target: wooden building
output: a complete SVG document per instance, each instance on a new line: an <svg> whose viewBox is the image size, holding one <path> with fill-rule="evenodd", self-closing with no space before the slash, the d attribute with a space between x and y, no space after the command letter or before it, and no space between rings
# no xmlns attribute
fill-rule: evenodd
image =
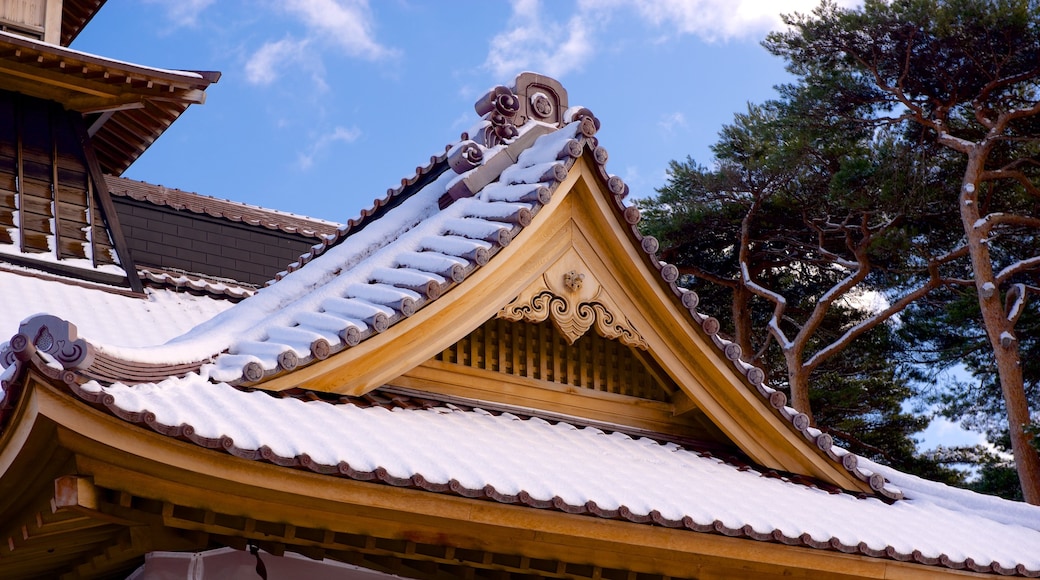
<svg viewBox="0 0 1040 580"><path fill-rule="evenodd" d="M596 137L601 122L588 109L572 106L560 82L528 72L478 101L474 129L345 225L337 226L118 178L149 141L129 115L166 107L165 121L146 132L150 140L200 97L216 74L163 73L68 51L42 30L42 42L0 32L0 80L10 128L0 136L8 176L0 288L9 315L0 362L0 577L148 577L149 566L187 569L189 560L239 558L215 578L245 561L253 578L276 568L343 578L369 578L368 570L414 578L895 578L1040 576L1040 509L916 479L848 453L796 412L698 308L697 295L677 286L678 269L659 260L657 241L638 232L639 211L625 201L627 185L607 170L608 156ZM255 243L302 253L278 271L249 252ZM64 2L83 24L102 3ZM167 238L149 239L149 220L179 224ZM206 240L216 249L187 253Z"/></svg>

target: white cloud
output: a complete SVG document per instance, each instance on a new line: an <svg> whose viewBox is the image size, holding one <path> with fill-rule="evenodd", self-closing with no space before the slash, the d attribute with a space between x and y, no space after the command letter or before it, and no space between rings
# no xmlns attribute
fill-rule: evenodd
<svg viewBox="0 0 1040 580"><path fill-rule="evenodd" d="M286 10L301 20L308 30L310 38L343 49L348 56L376 60L395 54L393 50L387 48L376 41L373 34L374 22L366 0L288 0L284 5Z"/></svg>
<svg viewBox="0 0 1040 580"><path fill-rule="evenodd" d="M541 15L541 3L537 0L514 0L513 13L510 22L511 28L497 35L492 39L489 53L484 65L498 78L507 78L525 70L535 70L554 77L560 77L573 70L579 69L593 54L591 34L587 20L577 13L564 25L552 22L543 22Z"/></svg>
<svg viewBox="0 0 1040 580"><path fill-rule="evenodd" d="M150 0L150 2L162 5L167 13L168 18L172 21L175 26L191 27L197 25L200 13L213 4L214 0Z"/></svg>
<svg viewBox="0 0 1040 580"><path fill-rule="evenodd" d="M607 42L596 37L618 13L625 12L624 18L640 20L661 30L665 38L686 35L696 36L707 42L731 40L760 40L768 31L784 28L780 15L796 12L808 13L819 4L819 0L625 0L579 0L576 9L566 21L548 21L542 0L513 0L509 27L492 38L484 66L498 78L508 78L525 70L534 70L559 78L571 71L578 70L594 55L598 46ZM837 0L840 6L853 6L861 4L862 0ZM630 26L630 20L625 20L620 26Z"/></svg>
<svg viewBox="0 0 1040 580"><path fill-rule="evenodd" d="M309 42L306 40L298 41L290 38L286 38L278 41L266 43L250 57L245 66L246 79L252 84L267 85L275 81L280 74L280 69L290 64L302 62L305 57L305 50Z"/></svg>
<svg viewBox="0 0 1040 580"><path fill-rule="evenodd" d="M768 31L783 29L783 24L780 15L797 12L808 13L820 4L819 0L657 0L650 2L635 0L580 0L578 9L585 12L610 11L623 7L632 8L644 20L668 32L695 35L708 42L722 41L732 39L761 39ZM861 0L838 0L838 5L848 7L862 4Z"/></svg>
<svg viewBox="0 0 1040 580"><path fill-rule="evenodd" d="M310 72L319 89L326 89L322 52L330 48L351 57L369 60L378 60L396 55L397 51L388 48L375 41L373 33L374 21L366 0L285 0L280 9L304 25L303 39L298 40L291 36L278 41L268 41L247 59L245 70L247 80L254 84L270 84L279 77L282 69L294 64ZM212 0L192 0L198 2Z"/></svg>
<svg viewBox="0 0 1040 580"><path fill-rule="evenodd" d="M687 122L684 114L680 112L673 112L662 117L660 121L658 121L658 126L661 127L666 134L672 134L676 128L687 127Z"/></svg>
<svg viewBox="0 0 1040 580"><path fill-rule="evenodd" d="M356 141L361 135L360 129L354 128L345 128L341 126L337 126L330 132L320 135L310 146L306 151L299 154L297 159L299 168L306 171L313 166L316 158L333 144L337 142L350 143Z"/></svg>

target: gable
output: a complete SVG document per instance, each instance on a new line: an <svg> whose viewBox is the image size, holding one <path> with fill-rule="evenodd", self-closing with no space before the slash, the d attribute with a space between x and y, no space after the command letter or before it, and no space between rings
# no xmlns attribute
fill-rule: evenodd
<svg viewBox="0 0 1040 580"><path fill-rule="evenodd" d="M536 323L507 320L501 313L423 364L386 383L420 392L496 403L517 408L533 409L574 419L580 417L593 424L601 423L675 436L733 450L733 445L702 413L685 405L686 397L673 381L647 353L614 339L605 338L593 331L578 337L573 343L548 320ZM677 402L684 412L676 414Z"/></svg>
<svg viewBox="0 0 1040 580"><path fill-rule="evenodd" d="M572 271L585 276L577 296L595 297L633 340L645 343L647 355L680 387L681 395L669 404L668 415L706 416L710 426L754 461L772 469L810 475L849 489L862 489L868 485L810 445L803 434L791 429L784 416L763 403L760 394L751 390L738 371L752 369L739 363L739 351L719 341L716 323L709 334L702 331L697 322L712 328L714 321L689 309L681 297L688 294L662 278L661 270L670 270L646 252L657 248L648 237L643 243L634 227L639 213L623 206L620 196L609 191L609 181L593 151L585 149L558 183L547 203L484 265L475 269L445 294L333 356L257 383L270 390L299 389L359 395L385 384L416 385L413 377L426 371L411 372L482 325L519 297L527 302L545 290L567 296L563 276Z"/></svg>
<svg viewBox="0 0 1040 580"><path fill-rule="evenodd" d="M136 352L107 349L84 370L84 376L118 382L121 369L135 369L127 379L141 383L203 371L211 380L275 391L299 389L359 396L410 373L518 301L511 315L523 319L541 309L551 314L553 325L573 341L594 328L598 334L642 351L650 369L661 369L661 384L678 386L670 400L657 407L651 428L671 430L700 425L692 432L736 447L760 466L815 477L846 489L884 492L885 482L857 469L855 462L831 449L829 436L808 430L808 421L786 406L784 397L761 384L761 372L739 361L739 349L718 337L718 323L696 311L696 295L676 287L677 269L656 259L657 242L637 232L638 211L623 202L628 187L604 169L608 156L595 137L599 122L586 109L570 109L563 127L530 121L522 134L490 108L488 125L477 134L484 144L467 140L431 162L431 169L418 171L415 190L388 202L368 220L347 225L354 233L319 245L298 261L303 266L252 298L165 346ZM538 105L525 112L533 117L566 109L565 95L554 80L522 75ZM496 106L516 115L516 94L495 90ZM610 404L612 420L626 425L626 411L648 404ZM581 406L570 401L568 415L587 416Z"/></svg>

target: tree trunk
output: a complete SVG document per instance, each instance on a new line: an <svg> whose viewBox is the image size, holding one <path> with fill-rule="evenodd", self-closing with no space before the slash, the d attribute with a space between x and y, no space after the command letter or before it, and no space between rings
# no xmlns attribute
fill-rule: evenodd
<svg viewBox="0 0 1040 580"><path fill-rule="evenodd" d="M733 297L731 307L731 312L734 323L734 342L740 347L746 361L753 362L755 352L752 340L752 321L750 311L750 302L753 295L744 284L736 284L733 289Z"/></svg>
<svg viewBox="0 0 1040 580"><path fill-rule="evenodd" d="M977 147L970 152L960 194L960 213L967 240L984 327L993 349L1000 384L1005 403L1013 454L1020 483L1026 502L1040 506L1040 454L1032 444L1025 428L1031 420L1025 393L1018 341L1014 339L1013 324L1007 319L996 283L988 243L976 225L980 217L978 205L978 184L983 164L989 148Z"/></svg>
<svg viewBox="0 0 1040 580"><path fill-rule="evenodd" d="M815 426L815 422L811 407L809 396L809 378L810 374L803 365L800 349L791 348L784 350L785 361L788 369L788 380L790 388L790 403L793 408L807 416L809 420L809 424Z"/></svg>

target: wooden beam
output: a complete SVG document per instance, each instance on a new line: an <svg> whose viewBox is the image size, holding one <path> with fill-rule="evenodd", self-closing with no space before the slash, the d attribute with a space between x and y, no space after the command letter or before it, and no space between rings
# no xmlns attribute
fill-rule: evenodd
<svg viewBox="0 0 1040 580"><path fill-rule="evenodd" d="M129 251L128 245L119 223L118 216L103 174L94 151L92 142L87 130L83 118L80 114L70 111L68 115L69 120L79 138L87 164L89 174L94 186L100 205L102 219L106 223L121 265L126 275L130 287L134 292L143 293L143 286Z"/></svg>
<svg viewBox="0 0 1040 580"><path fill-rule="evenodd" d="M93 137L112 116L117 111L110 109L99 114L99 116L90 125L87 130L88 136Z"/></svg>
<svg viewBox="0 0 1040 580"><path fill-rule="evenodd" d="M99 97L114 97L122 94L126 90L114 85L87 81L80 79L78 83L73 81L74 77L70 77L62 72L43 69L33 65L25 65L9 60L0 60L0 72L13 77L24 79L38 83L37 89L39 93L32 96L40 96L46 94L46 87L63 89L76 94L84 94Z"/></svg>
<svg viewBox="0 0 1040 580"><path fill-rule="evenodd" d="M97 511L99 503L97 489L89 478L76 475L69 475L57 478L54 483L55 489L54 505L55 511L67 508L78 509L89 511Z"/></svg>
<svg viewBox="0 0 1040 580"><path fill-rule="evenodd" d="M58 163L57 124L61 118L53 105L47 107L47 119L49 127L51 157L50 162L51 167L50 176L51 210L53 243L54 247L54 256L58 261L62 260L62 233L61 214L59 202L58 171Z"/></svg>

